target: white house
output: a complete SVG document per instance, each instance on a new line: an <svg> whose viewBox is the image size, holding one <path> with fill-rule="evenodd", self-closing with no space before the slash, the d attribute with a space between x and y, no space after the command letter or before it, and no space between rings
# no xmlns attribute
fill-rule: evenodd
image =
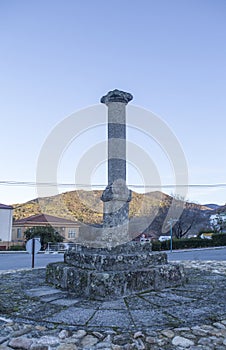
<svg viewBox="0 0 226 350"><path fill-rule="evenodd" d="M12 221L13 211L13 207L8 205L0 204L0 249L2 249L3 250L8 248L8 245L12 238Z"/></svg>

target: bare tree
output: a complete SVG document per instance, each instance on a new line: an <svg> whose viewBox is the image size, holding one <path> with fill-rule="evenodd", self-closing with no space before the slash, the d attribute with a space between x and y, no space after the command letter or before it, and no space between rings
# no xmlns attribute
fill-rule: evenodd
<svg viewBox="0 0 226 350"><path fill-rule="evenodd" d="M205 214L203 210L201 210L201 206L195 203L185 201L184 198L182 198L177 196L175 197L176 201L174 201L175 209L175 213L176 211L176 207L184 205L184 209L181 215L177 220L173 226L172 230L173 234L173 236L179 239L186 236L189 232L194 231L194 228L204 220Z"/></svg>

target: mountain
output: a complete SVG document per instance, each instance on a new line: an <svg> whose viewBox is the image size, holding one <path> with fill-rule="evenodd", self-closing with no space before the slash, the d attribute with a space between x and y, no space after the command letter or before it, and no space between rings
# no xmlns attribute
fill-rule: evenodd
<svg viewBox="0 0 226 350"><path fill-rule="evenodd" d="M103 217L103 203L100 198L103 191L99 190L89 191L80 190L67 192L50 197L37 198L25 203L13 205L14 209L14 220L21 219L33 215L42 213L57 216L90 224L101 224ZM158 191L142 194L134 192L133 191L130 206L129 214L132 219L133 231L140 232L140 227L145 227L148 232L153 231L161 233L163 223L166 217L173 200L173 197ZM175 199L174 204L175 208L182 204L184 205L184 211L182 217L185 223L190 220L195 215L199 220L199 226L208 221L207 214L211 209L208 207L192 203L185 202L185 203L178 199Z"/></svg>
<svg viewBox="0 0 226 350"><path fill-rule="evenodd" d="M101 223L103 214L103 203L100 198L102 194L102 190L87 191L80 190L76 191L72 191L63 193L55 196L39 198L20 204L14 204L14 219L16 220L33 215L41 213L77 220L89 223ZM164 206L169 206L172 200L172 197L157 191L145 194L141 194L133 192L132 199L130 203L130 216L144 216L152 214L157 208Z"/></svg>
<svg viewBox="0 0 226 350"><path fill-rule="evenodd" d="M219 208L221 206L217 204L211 204L213 203L209 204L204 204L204 206L210 209L215 210Z"/></svg>

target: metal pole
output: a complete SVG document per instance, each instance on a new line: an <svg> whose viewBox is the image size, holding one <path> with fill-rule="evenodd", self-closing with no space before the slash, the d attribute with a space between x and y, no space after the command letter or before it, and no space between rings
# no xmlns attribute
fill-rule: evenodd
<svg viewBox="0 0 226 350"><path fill-rule="evenodd" d="M170 242L170 250L172 254L173 245L172 238L172 221L170 224L170 237L171 235Z"/></svg>
<svg viewBox="0 0 226 350"><path fill-rule="evenodd" d="M35 240L36 239L32 238L32 268L34 268L34 263L35 249Z"/></svg>

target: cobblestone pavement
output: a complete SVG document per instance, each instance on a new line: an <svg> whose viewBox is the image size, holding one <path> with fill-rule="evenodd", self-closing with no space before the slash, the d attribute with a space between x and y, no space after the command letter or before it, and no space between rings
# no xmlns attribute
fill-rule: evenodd
<svg viewBox="0 0 226 350"><path fill-rule="evenodd" d="M45 269L38 269L5 273L1 273L0 288L0 349L67 350L78 350L82 349L91 350L101 349L124 350L136 349L167 350L181 349L198 350L226 350L226 261L216 262L189 261L183 262L188 280L184 286L156 292L146 292L108 302L78 299L67 293L48 286L45 282Z"/></svg>

